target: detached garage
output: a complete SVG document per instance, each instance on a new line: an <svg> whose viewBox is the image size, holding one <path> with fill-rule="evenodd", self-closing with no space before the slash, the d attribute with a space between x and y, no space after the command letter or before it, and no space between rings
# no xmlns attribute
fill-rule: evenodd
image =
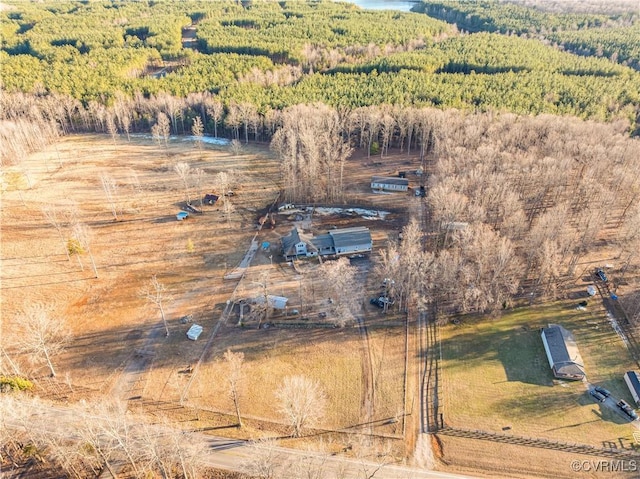
<svg viewBox="0 0 640 479"><path fill-rule="evenodd" d="M571 333L561 326L550 324L547 328L543 328L541 335L548 360L554 376L559 379L572 380L582 380L586 376L579 351Z"/></svg>

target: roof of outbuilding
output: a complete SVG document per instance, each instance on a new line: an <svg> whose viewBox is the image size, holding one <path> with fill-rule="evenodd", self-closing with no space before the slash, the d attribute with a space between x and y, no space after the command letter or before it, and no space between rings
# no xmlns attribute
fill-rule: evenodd
<svg viewBox="0 0 640 479"><path fill-rule="evenodd" d="M336 249L342 247L360 245L367 243L371 244L372 240L369 229L365 227L352 227L350 228L339 229L328 232L333 239L334 243Z"/></svg>
<svg viewBox="0 0 640 479"><path fill-rule="evenodd" d="M331 248L333 248L334 244L333 238L328 234L324 234L322 235L315 236L311 239L311 243L319 250L325 250Z"/></svg>
<svg viewBox="0 0 640 479"><path fill-rule="evenodd" d="M638 395L640 395L640 379L638 378L638 374L634 371L629 371L624 374L629 378L629 380Z"/></svg>
<svg viewBox="0 0 640 479"><path fill-rule="evenodd" d="M580 374L584 375L581 357L574 339L569 331L559 325L550 324L547 328L543 328L543 333L546 340L549 352L553 360L555 369L558 373L574 375Z"/></svg>
<svg viewBox="0 0 640 479"><path fill-rule="evenodd" d="M370 183L377 183L390 184L408 186L409 180L405 178L393 177L385 177L373 176Z"/></svg>

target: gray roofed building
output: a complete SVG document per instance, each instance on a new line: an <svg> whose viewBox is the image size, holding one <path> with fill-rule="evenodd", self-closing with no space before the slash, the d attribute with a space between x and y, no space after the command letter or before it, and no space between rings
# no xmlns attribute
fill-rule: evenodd
<svg viewBox="0 0 640 479"><path fill-rule="evenodd" d="M339 229L328 232L333 239L333 240L336 255L345 254L369 252L372 250L372 239L369 229L365 227L353 227L349 228Z"/></svg>
<svg viewBox="0 0 640 479"><path fill-rule="evenodd" d="M559 325L550 324L547 328L543 328L541 335L549 363L555 377L560 379L581 380L585 377L584 367L576 344L571 333Z"/></svg>
<svg viewBox="0 0 640 479"><path fill-rule="evenodd" d="M384 177L374 176L371 180L371 187L373 190L384 191L407 191L408 189L409 183L408 179L404 178L394 177Z"/></svg>
<svg viewBox="0 0 640 479"><path fill-rule="evenodd" d="M285 236L281 239L283 256L287 259L291 259L303 256L307 257L319 255L323 256L334 255L346 255L351 254L364 253L372 251L372 239L369 229L365 227L353 227L351 228L337 229L325 234L312 237L300 233L297 228L293 228L289 235Z"/></svg>
<svg viewBox="0 0 640 479"><path fill-rule="evenodd" d="M640 378L636 371L627 371L624 376L624 379L634 400L636 405L640 406Z"/></svg>
<svg viewBox="0 0 640 479"><path fill-rule="evenodd" d="M309 235L301 234L295 226L291 231L289 235L282 237L281 241L283 254L287 260L293 258L300 256L312 256L317 254L317 248L313 245L311 236Z"/></svg>
<svg viewBox="0 0 640 479"><path fill-rule="evenodd" d="M314 236L311 241L317 250L320 255L329 255L335 253L334 242L332 236L328 234L324 234L322 235Z"/></svg>

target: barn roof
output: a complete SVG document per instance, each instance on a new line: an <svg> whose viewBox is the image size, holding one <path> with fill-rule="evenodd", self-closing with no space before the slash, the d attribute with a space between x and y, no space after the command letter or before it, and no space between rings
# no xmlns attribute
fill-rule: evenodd
<svg viewBox="0 0 640 479"><path fill-rule="evenodd" d="M339 229L328 232L332 238L336 249L342 247L366 244L371 244L372 240L369 229L365 227L353 227L349 228Z"/></svg>
<svg viewBox="0 0 640 479"><path fill-rule="evenodd" d="M543 334L545 338L549 353L553 361L553 367L557 375L566 376L584 376L585 374L582 364L582 360L575 341L569 331L559 325L550 324L547 328L543 328Z"/></svg>
<svg viewBox="0 0 640 479"><path fill-rule="evenodd" d="M387 177L373 176L370 183L378 183L398 185L409 186L409 180L405 178L393 177Z"/></svg>

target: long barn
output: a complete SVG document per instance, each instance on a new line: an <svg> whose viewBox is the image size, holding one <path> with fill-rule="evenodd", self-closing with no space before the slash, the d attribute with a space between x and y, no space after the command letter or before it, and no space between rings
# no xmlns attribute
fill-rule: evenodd
<svg viewBox="0 0 640 479"><path fill-rule="evenodd" d="M550 324L547 328L543 328L541 335L547 357L554 376L559 379L576 380L581 380L585 378L585 373L581 358L576 344L570 332L559 325Z"/></svg>

